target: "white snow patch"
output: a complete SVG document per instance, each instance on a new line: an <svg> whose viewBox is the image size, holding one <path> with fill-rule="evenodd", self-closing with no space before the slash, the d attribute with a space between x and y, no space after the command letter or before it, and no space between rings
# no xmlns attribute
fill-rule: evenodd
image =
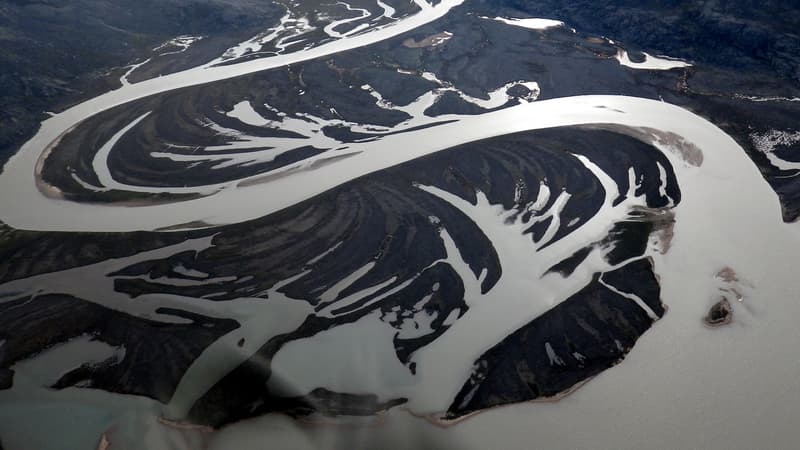
<svg viewBox="0 0 800 450"><path fill-rule="evenodd" d="M645 60L642 62L633 62L630 58L627 51L620 48L615 58L618 60L621 65L634 69L641 70L669 70L679 68L691 67L693 65L684 61L663 56L654 56L644 52L642 52L645 56Z"/></svg>
<svg viewBox="0 0 800 450"><path fill-rule="evenodd" d="M564 22L556 20L543 18L526 18L522 19L516 18L512 18L496 17L492 18L483 16L481 18L499 21L511 25L534 30L544 30L552 28L561 27L565 26Z"/></svg>

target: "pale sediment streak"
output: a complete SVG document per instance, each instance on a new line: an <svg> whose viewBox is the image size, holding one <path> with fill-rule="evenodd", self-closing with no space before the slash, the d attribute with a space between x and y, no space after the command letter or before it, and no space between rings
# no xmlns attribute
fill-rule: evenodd
<svg viewBox="0 0 800 450"><path fill-rule="evenodd" d="M396 11L394 8L380 0L376 0L378 5L382 8L383 12L381 16L373 20L376 20L380 18L380 17L393 18Z"/></svg>
<svg viewBox="0 0 800 450"><path fill-rule="evenodd" d="M600 284L618 295L628 299L635 303L654 321L659 319L658 315L654 312L652 308L647 305L640 297L634 294L624 292L609 284L603 280L602 275L598 280Z"/></svg>
<svg viewBox="0 0 800 450"><path fill-rule="evenodd" d="M308 41L308 34L317 29L311 22L308 16L298 17L288 8L286 14L282 16L277 26L263 33L257 35L228 49L222 56L207 63L203 67L212 67L221 63L229 63L250 55L264 53L263 48L271 43L275 49L272 53L276 55L284 54L290 46L306 42L301 51L305 51L322 44L318 42ZM345 2L340 1L325 6L342 6L349 12L357 12L359 15L343 19L335 20L324 26L322 31L330 38L335 39L345 38L360 33L368 32L372 25L368 22L374 22L383 18L390 19L397 19L394 15L397 10L380 0L376 0L377 6L382 10L381 14L375 16L367 9L354 7ZM365 21L344 32L338 32L337 28L357 21ZM412 0L423 11L432 8L425 0ZM316 19L326 19L327 15L317 12L312 14L316 14Z"/></svg>
<svg viewBox="0 0 800 450"><path fill-rule="evenodd" d="M158 56L164 56L183 53L190 48L192 44L203 39L203 36L187 36L185 35L176 37L152 49L153 52L157 52L166 48L175 47L179 49L177 50L170 51L158 54Z"/></svg>
<svg viewBox="0 0 800 450"><path fill-rule="evenodd" d="M116 280L123 277L110 275L134 264L146 261L168 257L181 252L190 251L198 252L210 248L212 244L213 236L201 238L191 239L155 250L141 252L127 257L109 259L93 264L11 281L0 285L0 293L6 294L0 300L1 304L31 296L47 294L64 294L96 303L106 308L139 317L147 317L166 323L186 323L187 319L159 312L160 308L173 308L213 317L226 317L227 313L218 303L176 295L147 294L134 299L128 294L115 290L114 284ZM92 283L75 282L75 280L92 280ZM107 294L97 298L96 292L103 292Z"/></svg>
<svg viewBox="0 0 800 450"><path fill-rule="evenodd" d="M502 106L512 101L512 97L507 93L511 87L522 86L528 89L528 94L521 97L516 101L533 101L538 98L539 88L536 82L522 80L508 83L488 93L486 99L473 97L456 88L452 84L439 80L433 73L422 73L424 78L435 82L438 86L405 105L395 105L386 101L380 93L369 85L364 85L360 88L370 93L379 108L405 113L410 117L395 126L389 126L366 123L358 123L342 119L327 119L307 113L296 113L290 116L267 104L263 105L278 116L278 120L268 120L257 113L248 101L239 102L226 115L237 119L248 125L265 126L291 132L300 136L295 138L258 137L252 136L208 122L206 125L220 135L232 139L229 144L194 148L191 154L167 152L152 152L152 157L188 162L214 162L213 170L234 166L246 166L272 161L280 155L303 146L310 146L323 151L345 147L348 143L326 135L324 129L328 127L343 127L368 136L365 140L391 133L403 132L412 128L455 119L460 116L453 115L433 117L426 114L427 109L436 104L445 92L454 92L465 101L487 110ZM198 190L191 188L129 186L104 177L105 186L135 192L166 193L208 193L232 183L204 186ZM249 150L263 147L263 150L216 154L208 153L226 150ZM304 159L304 164L330 156L325 155ZM239 181L264 175L260 173L249 177L240 178ZM170 146L171 148L186 149L186 146Z"/></svg>
<svg viewBox="0 0 800 450"><path fill-rule="evenodd" d="M343 38L358 32L369 26L368 24L360 24L343 33L336 31L336 29L351 22L355 22L370 17L370 13L367 9L359 8L354 8L349 4L342 2L338 2L335 4L344 6L348 11L361 13L360 15L349 18L339 20L332 22L324 27L323 31L331 37L336 38Z"/></svg>
<svg viewBox="0 0 800 450"><path fill-rule="evenodd" d="M268 32L263 33L226 50L222 56L207 63L204 67L210 67L222 63L233 61L249 54L260 52L264 46L270 43L274 44L277 54L283 53L287 47L296 43L300 42L299 38L315 29L309 22L308 18L304 17L294 17L291 11L287 11L285 15L280 18L279 24Z"/></svg>
<svg viewBox="0 0 800 450"><path fill-rule="evenodd" d="M127 71L121 76L119 80L123 87L128 86L131 84L128 79L134 71L150 62L151 58L149 58L141 62L133 64L129 66ZM52 115L55 117L56 115Z"/></svg>

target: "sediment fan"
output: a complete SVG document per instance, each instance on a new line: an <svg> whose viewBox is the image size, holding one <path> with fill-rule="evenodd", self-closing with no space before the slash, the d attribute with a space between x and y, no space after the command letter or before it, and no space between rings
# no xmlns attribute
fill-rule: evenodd
<svg viewBox="0 0 800 450"><path fill-rule="evenodd" d="M800 237L796 227L783 223L777 197L739 145L715 125L685 109L661 101L627 96L591 95L545 99L537 80L517 79L476 94L432 72L396 67L380 74L414 87L400 94L379 81L344 87L350 70L337 64L338 54L374 44L434 22L462 3L458 0L415 1L413 11L379 1L369 5L338 3L345 18L314 17L289 9L277 26L197 68L133 83L94 98L51 117L0 173L0 206L0 220L19 230L98 233L91 252L50 232L28 244L54 259L43 269L20 264L20 274L0 284L0 417L0 437L5 439L8 427L58 423L67 410L78 410L105 446L161 446L178 435L189 446L212 439L208 429L227 426L247 437L249 423L280 424L284 415L342 426L354 417L386 417L388 429L415 416L446 426L495 407L536 400L559 400L610 368L583 397L565 405L527 405L514 414L577 418L610 407L631 407L621 415L631 422L641 407L632 400L652 382L663 383L678 376L710 378L692 371L707 361L733 378L720 384L725 393L759 375L758 365L772 361L764 349L792 325L791 314L776 319L759 342L726 331L698 340L709 298L720 300L708 322L725 324L733 313L747 321L799 284L789 265L775 255L793 254ZM687 67L688 63L652 57L650 63L634 63L623 50L616 54L625 68L653 70ZM496 26L550 29L564 24L478 17ZM444 31L405 41L408 48L440 45L454 34ZM332 72L343 82L323 90L312 86ZM690 393L703 396L705 385L686 382ZM469 420L450 430L470 436ZM491 423L499 409L472 418ZM784 382L791 367L773 368ZM186 37L171 46L187 47L194 41ZM58 255L74 253L74 259L60 264ZM749 361L743 369L729 355Z"/></svg>

